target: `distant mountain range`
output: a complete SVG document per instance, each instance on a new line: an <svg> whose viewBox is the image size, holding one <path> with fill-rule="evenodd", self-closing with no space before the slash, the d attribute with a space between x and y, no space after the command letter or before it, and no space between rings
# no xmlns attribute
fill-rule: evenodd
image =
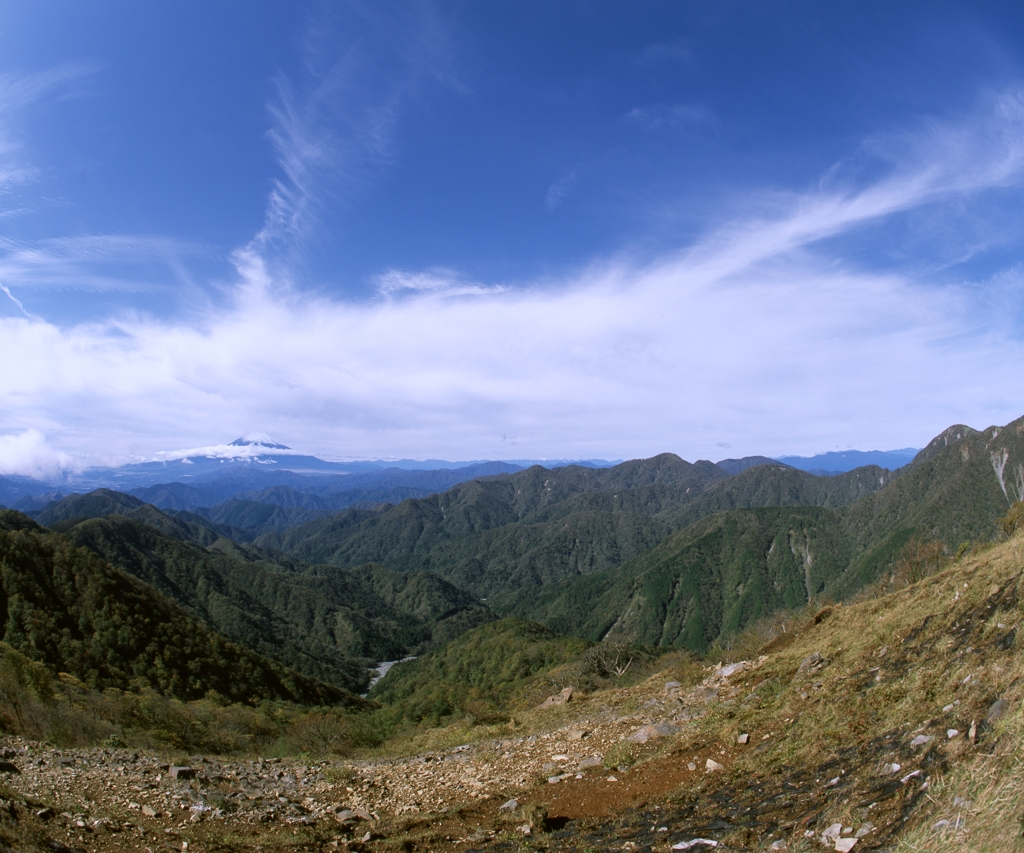
<svg viewBox="0 0 1024 853"><path fill-rule="evenodd" d="M904 448L904 449L885 451L863 451L853 450L824 453L809 457L793 456L779 456L777 460L793 467L812 473L822 475L830 475L847 472L866 465L874 465L891 470L896 470L910 463L919 452L919 448Z"/></svg>
<svg viewBox="0 0 1024 853"><path fill-rule="evenodd" d="M445 460L396 460L330 461L296 451L263 433L252 433L225 444L158 453L156 460L113 467L96 467L47 482L19 476L0 476L0 506L33 512L68 494L108 488L134 495L163 509L188 510L214 507L231 500L303 509L315 515L304 518L294 511L274 520L271 527L298 522L332 510L389 503L431 494L478 477L521 470L537 465L550 470L572 466L599 469L620 465L622 461L560 459L450 462ZM894 451L848 451L808 457L789 456L776 460L761 456L722 460L715 464L729 473L776 461L816 474L830 475L872 463L892 470L908 463L917 451L906 449ZM227 516L243 508L237 507L220 512L229 523Z"/></svg>

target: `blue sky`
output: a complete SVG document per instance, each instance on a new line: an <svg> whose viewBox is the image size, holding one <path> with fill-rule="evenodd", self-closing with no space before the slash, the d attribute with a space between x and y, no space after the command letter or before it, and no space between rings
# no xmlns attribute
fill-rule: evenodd
<svg viewBox="0 0 1024 853"><path fill-rule="evenodd" d="M921 445L950 423L1001 424L1022 415L1024 103L1024 11L1017 4L746 2L516 3L0 2L0 331L0 473L37 473L218 443L255 430L328 458L631 458L669 450L690 459Z"/></svg>

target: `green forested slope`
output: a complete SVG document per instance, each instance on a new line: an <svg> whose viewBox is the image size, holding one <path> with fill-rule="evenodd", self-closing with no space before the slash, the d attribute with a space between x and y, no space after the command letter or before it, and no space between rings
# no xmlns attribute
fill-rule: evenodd
<svg viewBox="0 0 1024 853"><path fill-rule="evenodd" d="M472 596L437 578L397 572L376 565L349 570L277 562L266 552L222 539L205 548L194 542L171 539L150 526L118 515L79 523L66 531L73 541L160 590L218 632L309 675L357 691L365 687L367 662L396 658L494 618L488 609Z"/></svg>
<svg viewBox="0 0 1024 853"><path fill-rule="evenodd" d="M904 546L913 539L940 542L950 555L964 542L989 542L996 536L998 520L1014 501L1024 498L1024 422L1023 418L1005 427L976 431L958 425L937 436L912 464L890 476L879 468L860 469L843 476L805 481L800 472L768 466L750 469L710 489L680 512L681 518L724 507L728 511L696 521L651 550L611 570L521 592L515 599L502 599L502 610L541 621L561 631L595 639L617 635L639 643L682 645L697 650L775 610L796 607L818 596L841 598L893 569ZM728 509L757 500L792 504L814 499L831 508L796 506L774 509ZM842 502L859 489L868 491L877 484L879 490L843 507Z"/></svg>
<svg viewBox="0 0 1024 853"><path fill-rule="evenodd" d="M531 678L577 657L589 644L582 639L560 636L543 625L520 619L504 619L467 632L454 641L415 660L397 664L371 692L370 697L386 705L394 714L414 721L439 718L457 711L468 711L477 715L485 715L495 709L521 705L526 696L520 695Z"/></svg>
<svg viewBox="0 0 1024 853"><path fill-rule="evenodd" d="M687 463L669 453L599 471L573 467L551 471L537 467L509 476L470 483L428 499L406 502L358 523L349 518L327 518L258 540L301 558L346 567L372 560L403 571L429 570L482 597L498 612L514 612L518 600L532 590L567 578L612 570L662 542L667 536L708 515L739 507L774 506L841 506L884 487L890 475L884 469L868 468L826 479L778 464L747 468L733 477L709 462Z"/></svg>
<svg viewBox="0 0 1024 853"><path fill-rule="evenodd" d="M211 631L150 586L113 567L88 550L77 546L66 536L44 530L19 513L0 510L0 639L21 653L55 670L73 675L94 688L151 688L181 699L197 699L212 690L236 702L268 698L318 704L359 701L351 694L300 674L238 645Z"/></svg>
<svg viewBox="0 0 1024 853"><path fill-rule="evenodd" d="M563 581L524 596L513 607L513 612L543 622L556 630L598 640L609 636L644 645L676 645L702 652L719 636L737 631L753 621L781 609L797 607L828 591L849 564L851 543L839 515L833 510L809 507L734 510L707 518L675 534L657 547L611 571Z"/></svg>

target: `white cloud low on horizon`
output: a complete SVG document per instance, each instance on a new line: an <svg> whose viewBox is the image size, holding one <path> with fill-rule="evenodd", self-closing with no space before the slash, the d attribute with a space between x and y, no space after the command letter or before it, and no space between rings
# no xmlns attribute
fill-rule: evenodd
<svg viewBox="0 0 1024 853"><path fill-rule="evenodd" d="M987 114L954 127L933 127L904 146L901 162L885 177L854 190L831 181L801 194L750 205L761 212L729 222L685 250L644 261L624 256L600 259L556 281L470 282L451 270L386 270L376 300L354 301L315 295L277 280L258 240L234 255L239 276L226 306L198 308L189 320L127 314L65 328L31 316L0 317L0 434L0 473L46 472L65 465L150 458L175 447L217 444L258 428L298 450L330 458L638 458L669 450L689 459L920 446L952 422L982 427L1024 416L1020 377L1024 346L1018 306L1024 293L1024 272L1012 266L985 282L936 283L933 269L867 269L848 251L836 258L833 245L916 209L942 210L945 221L986 192L1019 185L1024 166L1024 98L1014 91L994 99Z"/></svg>

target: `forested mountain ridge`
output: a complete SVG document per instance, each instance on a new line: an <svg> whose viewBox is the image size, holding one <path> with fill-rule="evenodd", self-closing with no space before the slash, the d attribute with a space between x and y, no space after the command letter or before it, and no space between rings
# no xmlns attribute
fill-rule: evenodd
<svg viewBox="0 0 1024 853"><path fill-rule="evenodd" d="M230 641L207 628L151 586L119 570L64 535L46 530L18 512L0 509L0 591L4 604L0 619L0 638L14 649L58 672L67 672L94 688L138 689L146 686L179 699L196 699L213 691L232 701L283 699L310 704L358 703L351 693L308 677Z"/></svg>
<svg viewBox="0 0 1024 853"><path fill-rule="evenodd" d="M708 515L744 506L842 506L885 487L891 476L885 469L867 468L824 479L777 463L742 468L735 476L711 462L688 463L669 453L647 460L640 460L601 470L567 468L550 471L540 468L466 484L423 500L409 501L358 522L350 517L331 517L258 538L258 542L284 551L300 559L348 567L372 560L403 571L429 570L485 598L497 612L509 612L525 591L570 577L611 570L653 548L671 534Z"/></svg>
<svg viewBox="0 0 1024 853"><path fill-rule="evenodd" d="M797 607L817 597L843 598L891 569L909 542L937 542L949 555L965 544L990 542L997 534L997 521L1024 493L1024 418L1005 426L978 431L957 425L942 433L909 465L887 478L884 469L859 469L837 477L821 478L804 493L802 473L765 466L748 470L712 488L682 511L682 515L738 504L737 495L786 503L780 508L739 508L712 515L686 526L653 549L613 569L583 577L569 577L551 586L522 591L519 597L503 599L500 610L540 621L560 631L593 639L617 637L640 643L679 645L703 652L713 641L775 611ZM829 506L861 489L870 490L877 481L877 490L845 506ZM818 509L800 504L813 497L826 504ZM840 491L828 491L839 480Z"/></svg>
<svg viewBox="0 0 1024 853"><path fill-rule="evenodd" d="M493 619L489 609L467 593L437 578L372 566L326 572L286 561L278 562L257 550L222 539L207 547L162 536L157 530L129 519L115 516L81 522L66 532L76 542L161 590L219 632L310 675L355 691L365 688L367 665L380 660L399 658L434 641L446 640L461 630Z"/></svg>

